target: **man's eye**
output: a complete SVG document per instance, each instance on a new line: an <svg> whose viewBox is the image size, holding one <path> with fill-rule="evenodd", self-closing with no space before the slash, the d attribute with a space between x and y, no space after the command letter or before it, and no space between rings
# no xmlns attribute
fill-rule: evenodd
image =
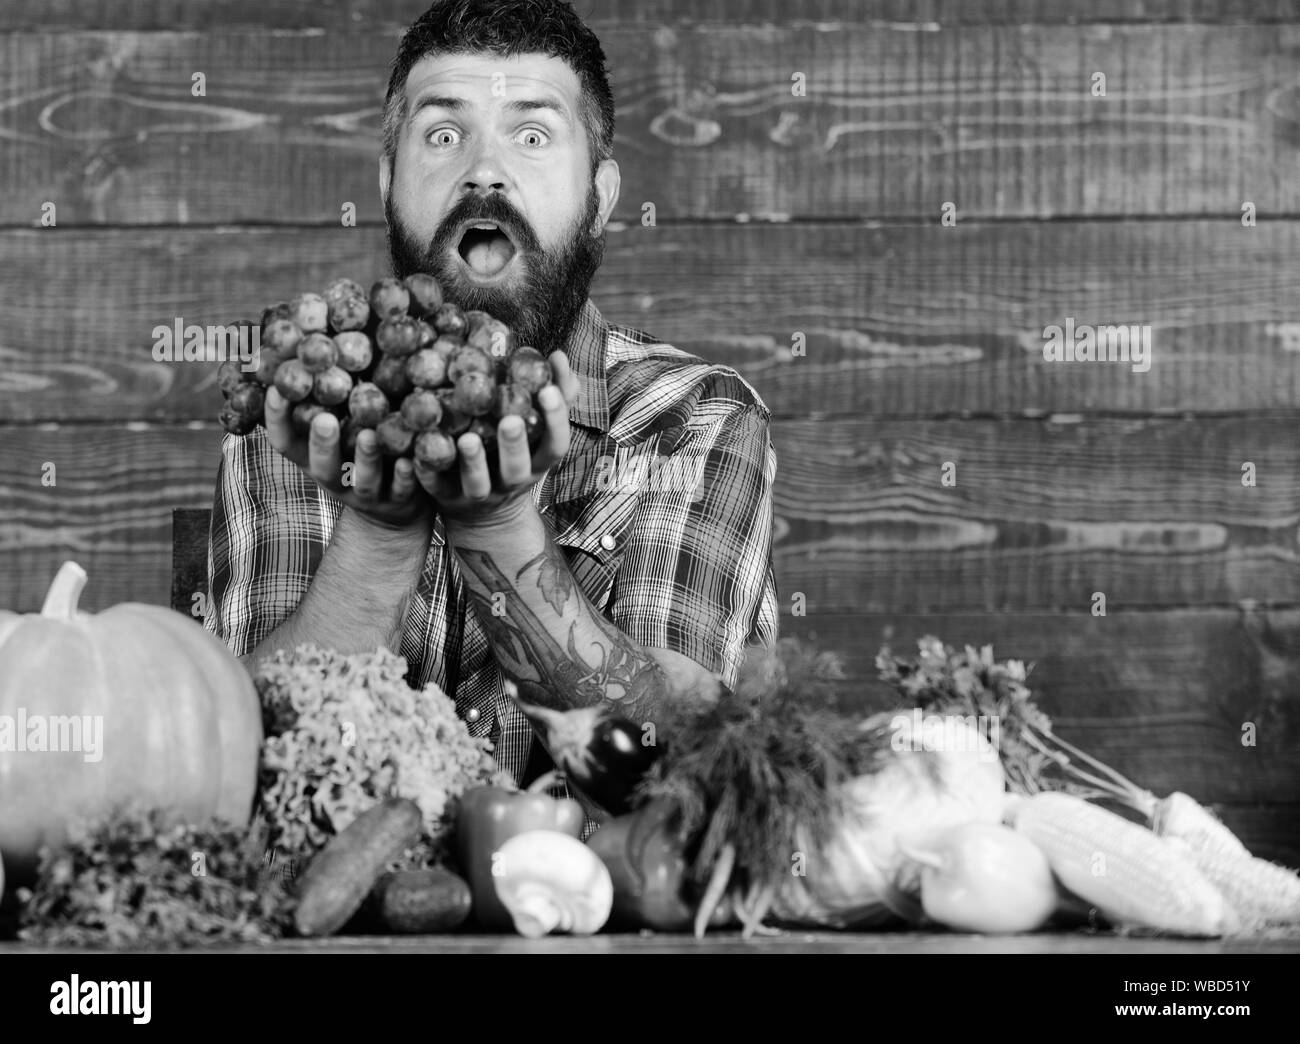
<svg viewBox="0 0 1300 1044"><path fill-rule="evenodd" d="M439 128L430 133L428 139L432 144L439 145L447 145L456 144L459 139L459 132L450 128Z"/></svg>
<svg viewBox="0 0 1300 1044"><path fill-rule="evenodd" d="M519 140L526 145L532 148L540 147L548 140L548 136L542 131L534 128L530 128L521 132Z"/></svg>

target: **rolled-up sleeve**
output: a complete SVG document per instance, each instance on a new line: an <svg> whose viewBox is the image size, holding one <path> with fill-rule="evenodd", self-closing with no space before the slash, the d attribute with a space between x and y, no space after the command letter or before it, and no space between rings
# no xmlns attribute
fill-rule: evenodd
<svg viewBox="0 0 1300 1044"><path fill-rule="evenodd" d="M770 416L765 406L715 401L698 411L673 451L668 472L675 480L654 482L640 494L627 534L608 612L611 621L641 646L669 649L691 658L734 686L746 644L773 644L778 636L777 595L772 556L773 489L777 458L770 437Z"/></svg>
<svg viewBox="0 0 1300 1044"><path fill-rule="evenodd" d="M341 508L337 501L328 497L295 466L274 451L261 428L246 436L224 435L210 524L208 566L209 606L203 623L239 657L247 654L297 608L320 562Z"/></svg>

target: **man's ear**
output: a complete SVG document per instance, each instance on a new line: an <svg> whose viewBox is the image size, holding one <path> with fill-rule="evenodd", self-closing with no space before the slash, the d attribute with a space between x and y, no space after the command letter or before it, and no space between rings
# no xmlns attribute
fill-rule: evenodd
<svg viewBox="0 0 1300 1044"><path fill-rule="evenodd" d="M380 155L379 168L379 177L381 200L386 206L388 201L392 176L392 159L386 153Z"/></svg>
<svg viewBox="0 0 1300 1044"><path fill-rule="evenodd" d="M608 158L599 164L595 176L595 180L599 203L598 217L599 227L592 230L593 235L598 234L609 220L618 201L621 184L621 178L617 161Z"/></svg>

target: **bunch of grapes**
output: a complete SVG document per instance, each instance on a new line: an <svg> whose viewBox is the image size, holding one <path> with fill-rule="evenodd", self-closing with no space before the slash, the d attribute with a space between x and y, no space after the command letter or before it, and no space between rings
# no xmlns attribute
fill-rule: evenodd
<svg viewBox="0 0 1300 1044"><path fill-rule="evenodd" d="M358 433L371 428L386 458L409 457L439 472L451 469L457 463L456 437L472 431L482 439L495 480L497 423L511 413L523 418L530 448L536 449L544 427L537 396L551 380L550 364L536 348L518 345L510 327L482 311L467 311L444 299L440 284L429 274L413 274L404 280L382 279L367 292L350 279L338 279L321 294L307 292L263 312L257 370L245 371L236 359L222 363L218 380L225 399L219 419L228 432L245 436L264 420L265 391L273 384L291 405L294 429L306 436L315 415L328 411L339 418L343 460L353 460Z"/></svg>

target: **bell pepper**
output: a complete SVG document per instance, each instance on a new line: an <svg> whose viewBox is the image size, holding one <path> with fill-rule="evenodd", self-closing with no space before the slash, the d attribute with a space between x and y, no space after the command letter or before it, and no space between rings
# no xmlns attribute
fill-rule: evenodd
<svg viewBox="0 0 1300 1044"><path fill-rule="evenodd" d="M466 791L461 798L457 821L457 845L460 868L469 882L473 900L473 916L479 927L488 931L514 931L514 919L497 896L494 880L495 857L502 845L511 838L526 831L551 830L579 839L584 825L584 810L577 801L567 798L557 799L544 792L555 783L558 773L552 772L541 776L525 791L509 790L502 787L476 787Z"/></svg>
<svg viewBox="0 0 1300 1044"><path fill-rule="evenodd" d="M632 813L610 819L589 838L588 844L607 866L614 886L613 923L625 928L647 928L667 932L689 931L694 923L697 902L692 901L686 878L687 867L682 844L674 827L676 805L668 799L657 798ZM733 917L730 902L724 898L709 919L710 926L719 927L730 923Z"/></svg>

